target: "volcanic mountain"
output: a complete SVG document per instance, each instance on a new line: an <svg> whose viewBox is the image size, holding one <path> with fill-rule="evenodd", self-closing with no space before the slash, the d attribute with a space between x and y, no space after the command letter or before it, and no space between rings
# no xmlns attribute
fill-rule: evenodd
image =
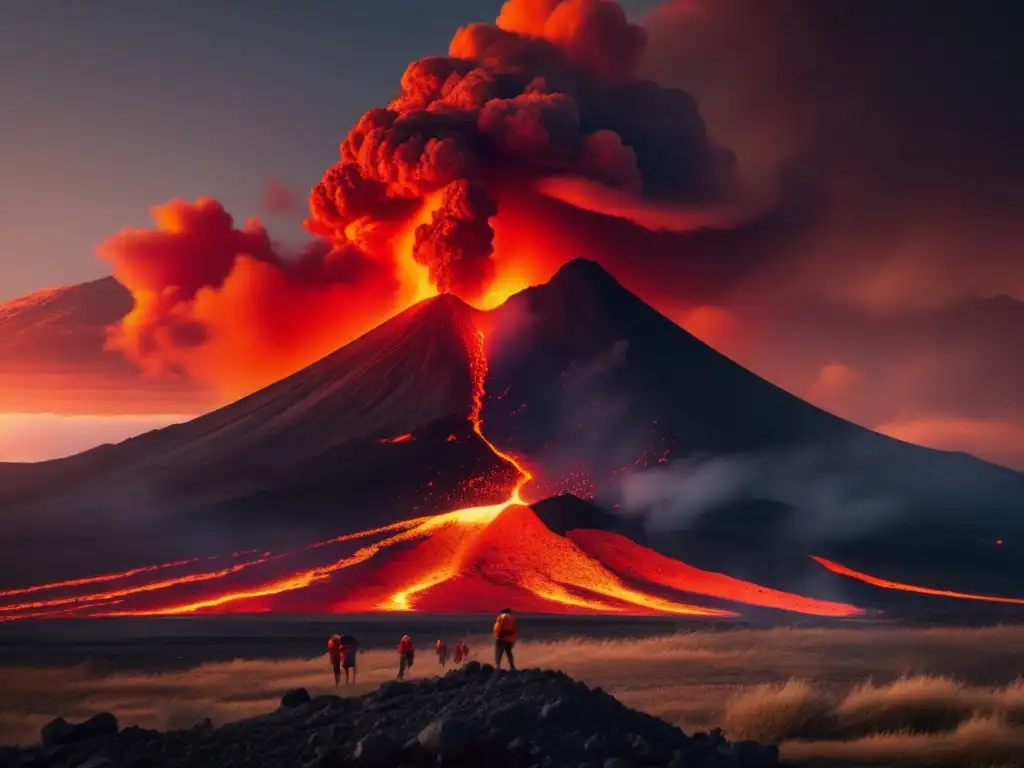
<svg viewBox="0 0 1024 768"><path fill-rule="evenodd" d="M882 552L893 562L916 564L936 550L992 566L991 551L970 545L1021 530L1022 476L964 456L930 451L870 433L795 398L718 354L640 301L595 263L578 260L565 265L548 284L526 290L491 312L480 312L447 294L418 304L317 363L269 387L198 419L61 460L34 465L0 465L0 507L4 532L0 616L162 612L298 610L477 610L512 601L530 610L617 611L722 615L740 603L824 615L849 615L851 606L769 589L801 583L811 550L828 555ZM594 497L604 508L566 497L523 506L567 491Z"/></svg>
<svg viewBox="0 0 1024 768"><path fill-rule="evenodd" d="M119 321L132 309L132 296L113 276L72 286L43 290L0 304L0 403L7 412L26 412L107 413L152 412L154 405L166 413L197 413L210 406L211 400L194 386L184 382L140 378L137 369L118 352L105 350L106 327Z"/></svg>

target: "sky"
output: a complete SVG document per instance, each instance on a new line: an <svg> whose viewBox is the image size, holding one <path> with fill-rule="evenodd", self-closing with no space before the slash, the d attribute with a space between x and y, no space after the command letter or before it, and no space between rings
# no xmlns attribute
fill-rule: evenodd
<svg viewBox="0 0 1024 768"><path fill-rule="evenodd" d="M340 139L364 111L393 95L409 60L444 52L455 28L472 21L493 21L502 3L495 0L469 0L281 3L270 0L212 3L199 0L139 2L124 0L85 4L58 0L14 0L0 4L0 96L6 118L0 122L0 146L17 150L5 154L0 183L0 302L43 287L73 283L109 274L109 268L94 258L93 248L113 231L149 223L149 207L172 198L216 197L239 216L265 215L264 198L269 180L279 181L302 198L334 159ZM295 215L269 217L276 236L298 242L305 236ZM648 0L625 4L638 14L657 4Z"/></svg>
<svg viewBox="0 0 1024 768"><path fill-rule="evenodd" d="M636 73L692 93L712 138L737 156L737 175L769 214L718 236L640 236L633 244L638 287L660 291L657 306L727 355L798 395L851 420L919 443L966 451L1024 469L1024 104L1013 94L1024 73L1019 40L1024 14L1014 0L990 0L970 6L950 0L866 6L853 0L649 0L622 3L633 20L644 20L647 42ZM126 264L97 258L97 248L126 227L152 227L151 208L175 198L215 197L235 217L235 226L258 215L274 239L296 248L306 241L307 191L337 162L339 143L367 110L398 95L401 76L411 61L445 52L455 30L471 21L494 22L501 1L230 3L113 0L104 4L15 0L0 5L0 303L49 287L102 278ZM31 447L15 435L27 433L24 417L0 430L0 459L37 459L129 434L218 404L185 385L130 378L151 364L152 338L102 353L105 325L116 323L132 304L127 293L105 287L91 294L92 307L64 295L48 304L0 305L0 411L116 416L106 410L131 411L131 418L99 428L93 421L69 421L66 440L50 416ZM74 328L40 340L41 307L73 321ZM103 415L83 395L100 392L107 398ZM594 238L583 244L597 253L615 238ZM213 339L218 331L200 316L197 327ZM62 383L72 368L78 384L71 390ZM266 357L266 345L253 344L253 359Z"/></svg>

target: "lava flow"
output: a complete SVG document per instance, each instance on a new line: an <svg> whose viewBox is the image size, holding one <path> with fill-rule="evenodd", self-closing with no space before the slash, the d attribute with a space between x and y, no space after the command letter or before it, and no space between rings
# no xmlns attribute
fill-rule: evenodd
<svg viewBox="0 0 1024 768"><path fill-rule="evenodd" d="M810 556L813 560L833 573L847 577L878 587L887 589L940 597L1004 604L1024 605L1024 598L1014 598L975 594L925 587L887 580L857 571L825 558L817 556Z"/></svg>
<svg viewBox="0 0 1024 768"><path fill-rule="evenodd" d="M862 612L854 606L785 593L723 575L703 571L665 557L622 536L604 531L574 530L562 536L548 528L523 499L523 491L533 476L520 458L497 447L484 433L482 416L488 367L484 336L467 317L462 318L471 390L470 421L474 434L514 477L505 480L496 469L488 482L506 488L504 501L399 522L316 542L290 553L235 553L234 563L215 569L149 578L153 572L187 568L199 559L14 589L0 593L0 621L45 617L134 616L277 612L371 612L404 611L459 612L490 610L500 604L513 604L521 611L551 613L667 614L720 617L737 615L723 607L692 604L682 596L697 595L732 604L741 603L822 616L849 616ZM30 600L10 598L41 591ZM404 434L385 442L408 442Z"/></svg>

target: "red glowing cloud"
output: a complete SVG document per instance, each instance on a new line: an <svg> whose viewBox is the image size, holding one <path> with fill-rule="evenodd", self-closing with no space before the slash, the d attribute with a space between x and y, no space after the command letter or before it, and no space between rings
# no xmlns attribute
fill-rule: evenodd
<svg viewBox="0 0 1024 768"><path fill-rule="evenodd" d="M110 328L107 344L152 373L181 374L213 385L226 397L239 397L301 368L371 327L394 308L396 281L384 268L352 249L336 249L317 241L300 254L283 257L259 222L251 221L238 230L230 216L217 201L202 199L193 204L177 200L153 210L156 230L127 230L102 242L98 254L112 264L116 278L131 291L135 306L121 322Z"/></svg>

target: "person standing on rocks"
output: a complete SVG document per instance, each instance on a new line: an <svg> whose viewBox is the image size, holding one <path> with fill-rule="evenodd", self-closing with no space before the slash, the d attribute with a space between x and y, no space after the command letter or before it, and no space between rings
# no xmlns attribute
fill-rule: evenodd
<svg viewBox="0 0 1024 768"><path fill-rule="evenodd" d="M359 646L358 640L349 635L345 634L340 637L342 656L342 664L345 675L346 685L355 683L356 679L356 658Z"/></svg>
<svg viewBox="0 0 1024 768"><path fill-rule="evenodd" d="M454 662L456 665L460 665L468 658L469 648L461 638L457 643L454 650Z"/></svg>
<svg viewBox="0 0 1024 768"><path fill-rule="evenodd" d="M414 647L413 642L409 635L404 635L399 643L398 650L400 662L397 680L403 680L405 671L413 666L414 660Z"/></svg>
<svg viewBox="0 0 1024 768"><path fill-rule="evenodd" d="M517 638L516 621L511 609L505 607L496 619L493 629L495 640L495 665L497 669L501 668L502 657L507 656L511 671L516 671L513 654L513 647Z"/></svg>
<svg viewBox="0 0 1024 768"><path fill-rule="evenodd" d="M342 639L340 635L335 634L328 640L328 653L330 664L333 670L336 688L340 686L342 648Z"/></svg>
<svg viewBox="0 0 1024 768"><path fill-rule="evenodd" d="M436 643L435 648L439 664L442 668L446 667L448 660L448 651L446 643L442 640L438 639Z"/></svg>

